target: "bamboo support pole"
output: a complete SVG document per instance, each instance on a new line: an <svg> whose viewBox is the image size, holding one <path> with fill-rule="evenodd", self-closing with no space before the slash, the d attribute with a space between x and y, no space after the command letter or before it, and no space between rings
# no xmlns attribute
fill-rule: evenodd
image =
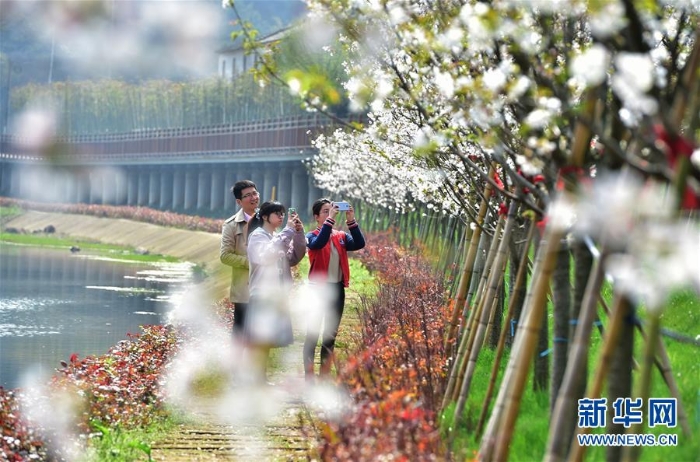
<svg viewBox="0 0 700 462"><path fill-rule="evenodd" d="M460 388L455 413L455 428L464 409L476 367L478 357L486 337L486 333L495 301L498 288L502 280L507 260L509 245L509 240L515 226L516 218L517 203L513 200L510 205L508 215L503 233L499 241L495 235L493 248L497 247L496 254L490 268L486 289L479 304L481 312L476 327L473 341L470 346L468 342L468 358L466 372ZM503 217L499 217L499 224L503 221Z"/></svg>
<svg viewBox="0 0 700 462"><path fill-rule="evenodd" d="M674 127L680 127L690 103L696 101L698 93L700 90L700 80L697 74L700 67L700 28L696 31L693 51L686 61L686 67L680 80L670 113L670 121Z"/></svg>
<svg viewBox="0 0 700 462"><path fill-rule="evenodd" d="M660 337L657 349L659 356L657 359L657 366L669 389L672 394L678 401L678 420L681 425L686 436L690 436L691 432L689 423L687 419L687 415L682 407L680 399L680 392L678 389L677 384L673 375L669 357L664 344ZM605 313L609 315L610 311L601 295L599 299L601 305ZM643 338L646 338L643 326L637 323L637 327ZM634 369L640 369L638 364L635 360ZM602 327L598 326L602 336L603 332Z"/></svg>
<svg viewBox="0 0 700 462"><path fill-rule="evenodd" d="M625 322L629 315L631 308L629 301L625 297L615 294L615 298L608 329L606 329L602 349L598 359L598 363L594 377L594 381L590 384L584 396L593 399L600 397L605 379L607 376L612 360L613 353L618 344L623 323ZM568 462L581 462L585 454L586 446L578 445L578 435L588 433L591 429L578 427L571 441Z"/></svg>
<svg viewBox="0 0 700 462"><path fill-rule="evenodd" d="M482 429L494 391L501 360L504 352L507 335L509 331L509 323L512 318L518 301L516 296L512 295L509 301L508 309L500 335L495 357L492 367L490 378L479 419L475 433L478 439L481 435ZM528 255L529 251L536 227L532 222L529 227L519 266L517 272L512 293L515 294L524 283L529 261Z"/></svg>
<svg viewBox="0 0 700 462"><path fill-rule="evenodd" d="M448 381L441 406L443 412L449 404L453 401L453 392L456 388L455 385L457 381L457 376L461 367L459 358L463 358L463 352L466 348L466 344L468 339L467 336L461 336L458 348L451 366Z"/></svg>
<svg viewBox="0 0 700 462"><path fill-rule="evenodd" d="M656 365L671 394L677 401L677 414L679 423L685 436L690 437L692 433L685 408L682 404L680 392L676 381L673 375L669 357L665 346L660 336L659 336L656 349L658 356L656 358ZM645 341L647 336L642 325L637 323L637 327Z"/></svg>
<svg viewBox="0 0 700 462"><path fill-rule="evenodd" d="M509 390L506 396L503 418L499 421L495 447L494 460L499 461L507 460L512 436L528 374L530 365L533 359L543 319L546 314L547 302L551 278L556 264L558 251L565 232L548 225L541 247L543 262L541 266L542 271L533 282L529 306L526 312L525 322L520 325L517 341L520 348L514 348L508 367L513 369L512 380L505 383Z"/></svg>
<svg viewBox="0 0 700 462"><path fill-rule="evenodd" d="M468 320L463 329L460 335L468 337L464 348L459 357L460 367L454 387L451 400L456 400L460 389L461 389L467 366L467 361L475 341L476 327L482 314L485 309L484 299L483 295L486 289L488 278L500 242L499 238L503 222L503 218L499 217L495 232L493 237L479 283L475 298L475 307L469 314Z"/></svg>
<svg viewBox="0 0 700 462"><path fill-rule="evenodd" d="M586 380L585 374L588 369L587 365L591 334L597 315L597 302L603 280L602 264L599 257L594 262L590 273L573 340L569 353L567 366L561 387L557 396L551 419L552 424L550 430L544 462L558 462L564 460L568 452L573 425L568 423L574 418L578 397L576 391L579 383Z"/></svg>
<svg viewBox="0 0 700 462"><path fill-rule="evenodd" d="M480 277L479 284L474 297L476 306L475 315L472 319L472 323L467 325L468 331L463 332L471 337L467 345L470 351L473 344L476 331L475 327L478 325L480 317L485 309L487 312L490 305L483 303L486 301L485 297L488 291L489 283L500 247L503 240L503 236L501 232L504 222L504 217L499 217L493 237L491 241L486 260Z"/></svg>
<svg viewBox="0 0 700 462"><path fill-rule="evenodd" d="M485 187L476 222L477 225L472 234L460 280L459 286L455 300L447 334L445 345L449 345L454 340L457 330L459 316L467 301L466 295L470 285L473 268L476 258L478 243L481 236L481 227L485 218L488 209L488 205L493 189L488 181ZM488 177L492 178L495 173L495 169L493 165L489 168Z"/></svg>
<svg viewBox="0 0 700 462"><path fill-rule="evenodd" d="M463 371L463 366L462 362L466 351L469 338L464 332L467 327L473 323L473 319L477 310L477 306L468 311L469 303L464 303L464 309L461 315L461 322L457 323L458 329L457 333L453 335L453 339L457 340L459 344L454 356L454 360L451 366L447 385L441 409L445 409L447 405L455 399L455 390L458 389L458 377ZM472 242L470 242L470 255L467 259L471 262L468 280L471 280L474 270L474 266L480 243L476 242L486 238L483 233L476 231L481 229L477 227L472 236ZM473 259L471 255L473 249Z"/></svg>
<svg viewBox="0 0 700 462"><path fill-rule="evenodd" d="M677 411L678 421L684 434L688 438L692 437L692 433L687 414L681 400L681 394L674 376L673 375L669 357L664 343L659 335L657 349L659 357L658 358L657 366L668 387L671 394L677 401Z"/></svg>
<svg viewBox="0 0 700 462"><path fill-rule="evenodd" d="M561 231L554 231L551 226L546 228L545 235L537 253L533 270L533 279L530 289L527 294L522 316L523 321L519 325L509 362L502 380L498 395L479 449L480 460L489 461L494 460L494 451L499 451L498 444L509 444L510 435L503 436L504 424L507 412L517 412L517 408L513 408L514 400L520 399L512 392L515 381L526 377L531 363L546 305L549 281L554 264L557 250L563 234ZM508 420L512 422L515 416L511 416ZM501 453L500 456L508 456ZM520 389L524 387L524 382Z"/></svg>
<svg viewBox="0 0 700 462"><path fill-rule="evenodd" d="M493 297L492 304L488 321L484 335L481 345L485 346L489 339L492 334L492 330L494 329L495 321L498 311L499 304L501 303L501 298L499 294L503 288L505 272L505 266L501 272L502 277L499 279L497 287L495 289L495 296Z"/></svg>
<svg viewBox="0 0 700 462"><path fill-rule="evenodd" d="M656 348L658 344L660 328L660 320L658 311L650 311L648 326L649 327L645 344L643 360L639 380L638 390L636 396L642 400L642 415L647 415L647 402L650 395L652 373L652 369L656 362ZM641 446L632 446L622 448L622 462L637 462L641 453ZM626 433L644 433L643 424L635 423L626 429Z"/></svg>
<svg viewBox="0 0 700 462"><path fill-rule="evenodd" d="M456 274L460 274L459 287L462 283L462 272L457 268L461 268L464 262L462 258L464 251L468 246L471 238L471 228L467 227L462 227L457 245L453 259L451 269L451 275L455 278ZM457 294L458 286L453 283L450 288L449 298L453 301Z"/></svg>

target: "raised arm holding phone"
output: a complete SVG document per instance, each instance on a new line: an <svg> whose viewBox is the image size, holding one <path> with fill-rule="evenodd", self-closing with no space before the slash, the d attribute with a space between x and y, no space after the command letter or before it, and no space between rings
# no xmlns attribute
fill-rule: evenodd
<svg viewBox="0 0 700 462"><path fill-rule="evenodd" d="M345 288L349 286L350 274L347 251L361 250L365 245L365 239L356 220L354 208L346 201L333 203L329 198L321 198L313 203L312 213L318 227L306 235L306 239L310 262L309 282L316 285L322 295L320 305L316 307L307 320L307 332L303 352L304 367L306 379L312 381L315 377L314 363L316 348L321 332L322 336L320 375L324 377L329 375L333 361L333 352L345 304ZM349 233L335 229L337 215L344 213Z"/></svg>

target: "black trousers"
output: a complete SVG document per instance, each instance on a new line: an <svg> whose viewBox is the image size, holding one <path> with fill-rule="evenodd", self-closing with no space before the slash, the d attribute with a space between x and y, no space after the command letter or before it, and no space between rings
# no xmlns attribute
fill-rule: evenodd
<svg viewBox="0 0 700 462"><path fill-rule="evenodd" d="M345 300L345 288L342 281L326 285L332 294L331 301L325 311L315 319L309 319L308 321L306 338L304 343L303 352L304 369L308 372L313 371L315 352L319 337L319 332L322 332L321 363L322 364L329 360L333 352L344 308ZM321 331L321 324L323 327Z"/></svg>
<svg viewBox="0 0 700 462"><path fill-rule="evenodd" d="M242 334L243 330L246 312L248 308L248 303L234 302L234 312L233 327L232 329L234 334Z"/></svg>

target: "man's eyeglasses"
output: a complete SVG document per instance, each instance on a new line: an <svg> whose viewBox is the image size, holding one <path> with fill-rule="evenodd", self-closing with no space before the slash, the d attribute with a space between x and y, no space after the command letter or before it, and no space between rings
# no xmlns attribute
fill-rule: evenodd
<svg viewBox="0 0 700 462"><path fill-rule="evenodd" d="M252 197L257 197L259 196L259 192L258 191L254 191L241 196L241 200L243 200Z"/></svg>

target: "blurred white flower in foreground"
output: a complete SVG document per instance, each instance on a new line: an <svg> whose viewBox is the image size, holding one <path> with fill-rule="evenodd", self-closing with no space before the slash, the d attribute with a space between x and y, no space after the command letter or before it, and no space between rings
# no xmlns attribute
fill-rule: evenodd
<svg viewBox="0 0 700 462"><path fill-rule="evenodd" d="M317 415L321 415L325 421L339 421L351 410L352 402L347 392L341 388L332 383L322 382L314 386L308 388L305 397L305 402Z"/></svg>
<svg viewBox="0 0 700 462"><path fill-rule="evenodd" d="M654 182L644 182L640 177L630 173L602 176L595 181L589 189L584 190L576 207L577 220L574 232L580 235L589 235L595 238L605 246L612 249L623 248L628 244L628 237L633 230L642 223L650 219L655 220L669 220L673 207L672 197L668 194L664 186Z"/></svg>
<svg viewBox="0 0 700 462"><path fill-rule="evenodd" d="M671 291L688 288L700 293L700 228L697 222L676 217L673 195L666 186L651 180L643 181L638 177L630 174L602 177L581 196L576 208L577 220L574 233L594 238L607 254L605 265L606 271L613 280L616 287L638 303L643 303L649 310L658 310L662 308Z"/></svg>
<svg viewBox="0 0 700 462"><path fill-rule="evenodd" d="M644 115L654 115L658 110L658 101L647 93L653 88L656 79L655 72L655 66L649 54L627 53L622 51L615 59L615 72L612 78L612 86L613 90L623 103L626 113L630 115L624 119L628 125L634 126L639 118Z"/></svg>
<svg viewBox="0 0 700 462"><path fill-rule="evenodd" d="M661 310L670 294L675 290L690 288L700 294L700 230L697 226L691 227L678 223L661 224L657 223L646 223L645 225L634 228L628 237L629 246L627 254L611 254L606 261L606 268L617 287L638 303L642 303L650 310Z"/></svg>
<svg viewBox="0 0 700 462"><path fill-rule="evenodd" d="M56 451L66 460L77 461L86 455L86 449L77 432L79 421L86 409L87 403L77 389L51 389L47 384L49 379L43 374L30 371L23 378L20 388L20 399L22 414L31 426L37 428L42 435L52 451Z"/></svg>
<svg viewBox="0 0 700 462"><path fill-rule="evenodd" d="M57 132L56 115L52 110L46 109L30 108L21 113L15 122L18 142L20 147L38 155L53 143Z"/></svg>
<svg viewBox="0 0 700 462"><path fill-rule="evenodd" d="M231 384L237 366L236 361L240 357L235 350L238 346L234 345L231 334L216 318L209 308L200 301L206 298L197 290L189 290L169 314L169 322L186 332L185 340L168 366L163 383L166 395L171 402L186 407L202 398L220 396Z"/></svg>
<svg viewBox="0 0 700 462"><path fill-rule="evenodd" d="M598 9L590 14L590 25L591 31L595 37L602 39L612 36L626 26L627 22L624 5L618 0L610 0L598 3Z"/></svg>

